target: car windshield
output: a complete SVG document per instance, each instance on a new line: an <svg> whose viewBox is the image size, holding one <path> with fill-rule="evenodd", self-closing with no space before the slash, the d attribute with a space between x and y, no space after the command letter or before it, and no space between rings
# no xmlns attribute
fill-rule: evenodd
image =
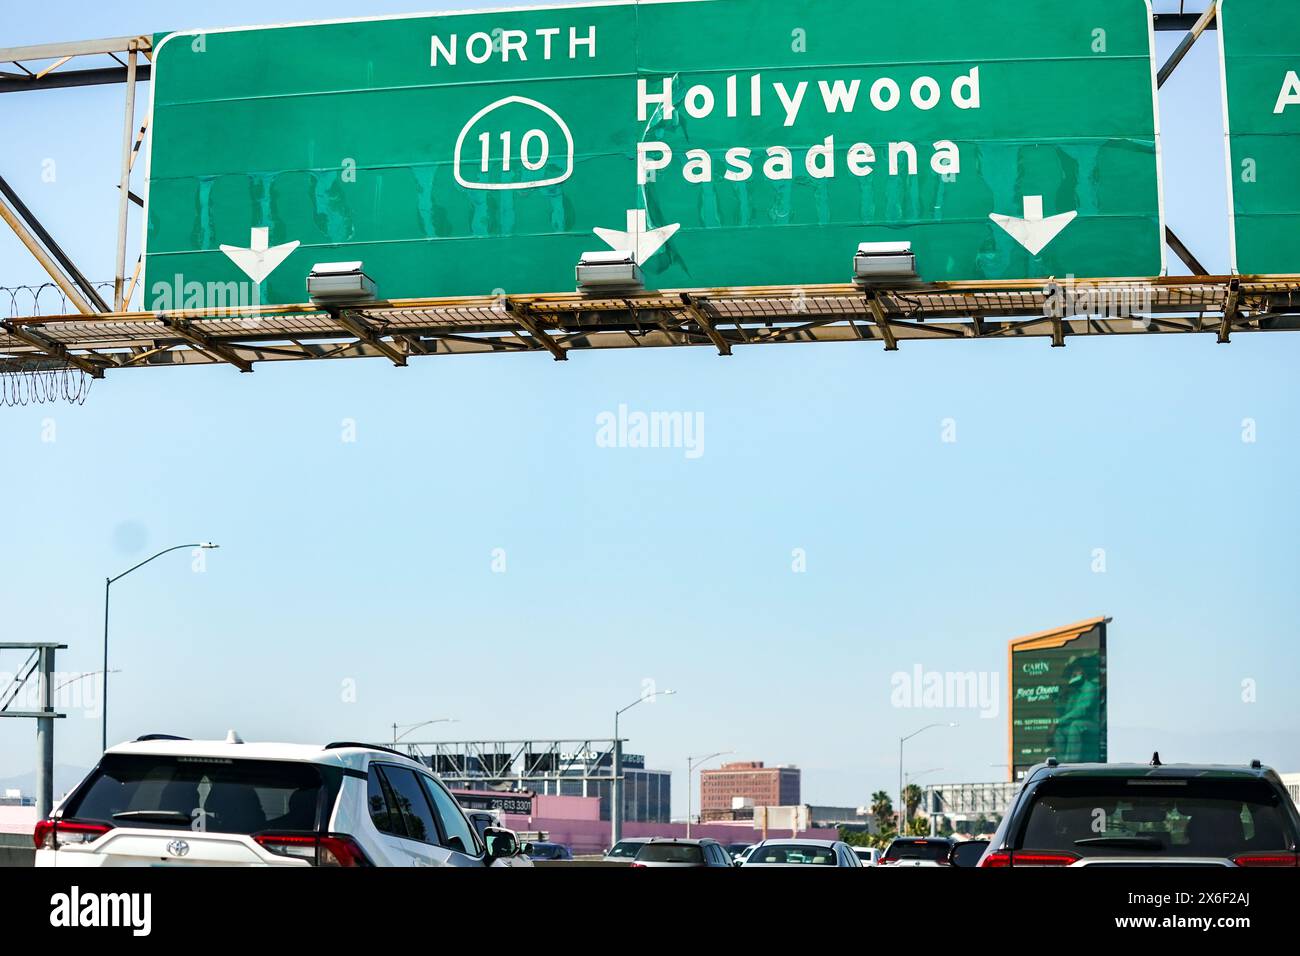
<svg viewBox="0 0 1300 956"><path fill-rule="evenodd" d="M626 858L635 857L643 845L640 841L622 841L617 844L610 850L608 856L616 858Z"/></svg>
<svg viewBox="0 0 1300 956"><path fill-rule="evenodd" d="M695 844L652 843L644 845L637 855L636 860L640 862L664 863L703 864L704 858L700 846Z"/></svg>
<svg viewBox="0 0 1300 956"><path fill-rule="evenodd" d="M950 847L946 843L926 841L895 841L890 846L884 856L885 860L915 860L939 862L947 860Z"/></svg>
<svg viewBox="0 0 1300 956"><path fill-rule="evenodd" d="M1164 855L1222 858L1242 853L1291 850L1297 838L1279 792L1264 780L1217 777L1184 778L1149 776L1131 778L1059 776L1043 783L1035 791L1032 805L1016 845L1023 849L1065 850L1083 856L1136 856Z"/></svg>
<svg viewBox="0 0 1300 956"><path fill-rule="evenodd" d="M773 845L760 847L749 857L748 864L796 864L834 866L837 862L835 851L830 847L789 844L791 845Z"/></svg>
<svg viewBox="0 0 1300 956"><path fill-rule="evenodd" d="M240 760L204 757L106 754L88 783L63 809L64 818L98 821L120 827L158 828L248 834L266 831L316 831L323 785L319 767L303 762Z"/></svg>

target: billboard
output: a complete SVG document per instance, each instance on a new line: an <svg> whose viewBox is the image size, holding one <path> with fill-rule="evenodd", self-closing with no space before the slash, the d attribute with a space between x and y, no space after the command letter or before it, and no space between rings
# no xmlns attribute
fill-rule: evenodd
<svg viewBox="0 0 1300 956"><path fill-rule="evenodd" d="M927 0L866 4L837 0L627 1L172 33L156 43L153 68L144 289L150 309L197 307L206 288L261 305L305 302L305 279L316 262L361 261L386 299L573 292L575 266L584 251L633 251L651 290L843 283L861 242L911 241L923 280L1011 280L1163 274L1163 216L1151 14L1147 0Z"/></svg>
<svg viewBox="0 0 1300 956"><path fill-rule="evenodd" d="M1063 762L1107 762L1107 690L1106 629L1110 619L1102 617L1016 639L1009 643L1009 779L1016 780L1030 767L1052 756Z"/></svg>
<svg viewBox="0 0 1300 956"><path fill-rule="evenodd" d="M1234 273L1247 275L1300 273L1300 186L1295 173L1300 147L1300 6L1293 0L1221 0L1218 14L1225 125L1227 137L1232 266Z"/></svg>

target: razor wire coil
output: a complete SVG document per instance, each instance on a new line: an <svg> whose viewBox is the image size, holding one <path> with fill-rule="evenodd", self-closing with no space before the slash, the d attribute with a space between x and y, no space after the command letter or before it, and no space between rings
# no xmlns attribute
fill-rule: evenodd
<svg viewBox="0 0 1300 956"><path fill-rule="evenodd" d="M23 407L28 405L51 404L61 401L76 405L84 405L89 395L94 378L78 368L66 365L51 367L47 364L25 363L0 358L0 407Z"/></svg>
<svg viewBox="0 0 1300 956"><path fill-rule="evenodd" d="M11 408L65 402L75 405L84 405L92 387L93 377L77 367L52 360L0 355L0 407ZM8 319L20 319L52 314L64 315L74 311L65 293L53 282L38 285L0 286L0 309L5 309ZM114 282L92 283L96 292L112 294Z"/></svg>

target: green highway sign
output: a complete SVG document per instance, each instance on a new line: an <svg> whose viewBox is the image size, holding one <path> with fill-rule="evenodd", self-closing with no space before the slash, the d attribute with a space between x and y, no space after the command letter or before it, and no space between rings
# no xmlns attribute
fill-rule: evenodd
<svg viewBox="0 0 1300 956"><path fill-rule="evenodd" d="M167 35L155 49L147 214L145 303L154 310L214 305L212 290L242 284L263 304L305 302L305 280L314 263L361 262L383 298L572 292L576 264L585 251L633 251L649 289L845 283L860 242L911 242L920 276L928 281L1158 275L1164 272L1163 218L1151 11L1145 0L911 0L907 3L834 0L678 0L403 17Z"/></svg>
<svg viewBox="0 0 1300 956"><path fill-rule="evenodd" d="M1233 272L1250 275L1300 273L1300 7L1295 0L1222 0L1218 14L1229 166L1233 265Z"/></svg>

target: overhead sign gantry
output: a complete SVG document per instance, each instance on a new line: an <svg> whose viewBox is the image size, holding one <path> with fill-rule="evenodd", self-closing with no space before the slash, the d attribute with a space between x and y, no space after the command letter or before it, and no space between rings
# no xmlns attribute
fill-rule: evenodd
<svg viewBox="0 0 1300 956"><path fill-rule="evenodd" d="M1217 0L1197 12L1151 12L1145 1L918 0L865 11L844 1L688 0L436 15L173 34L0 50L0 93L125 81L128 93L122 144L117 272L109 283L91 283L1 177L0 212L58 287L10 290L9 318L0 318L0 404L86 394L71 378L111 369L221 363L249 372L260 362L377 356L402 366L415 356L533 351L561 359L585 349L705 345L726 356L738 345L805 342L993 339L1167 333L1232 334L1300 328L1300 267L1284 219L1298 208L1284 190L1289 140L1249 115L1274 79L1240 80L1294 50L1297 13L1281 0L1228 0L1228 30L1247 20L1241 39L1224 37L1232 148L1248 148L1263 189L1237 189L1238 275L1212 275L1162 219L1157 91L1218 16ZM148 202L148 281L126 251L128 212ZM1157 72L1151 28L1187 33ZM589 274L635 276L625 287L584 285L575 270ZM1165 276L1161 238L1192 275ZM151 82L150 106L137 116L136 85ZM1273 33L1267 63L1248 31ZM1280 86L1284 123L1293 116L1284 74Z"/></svg>

